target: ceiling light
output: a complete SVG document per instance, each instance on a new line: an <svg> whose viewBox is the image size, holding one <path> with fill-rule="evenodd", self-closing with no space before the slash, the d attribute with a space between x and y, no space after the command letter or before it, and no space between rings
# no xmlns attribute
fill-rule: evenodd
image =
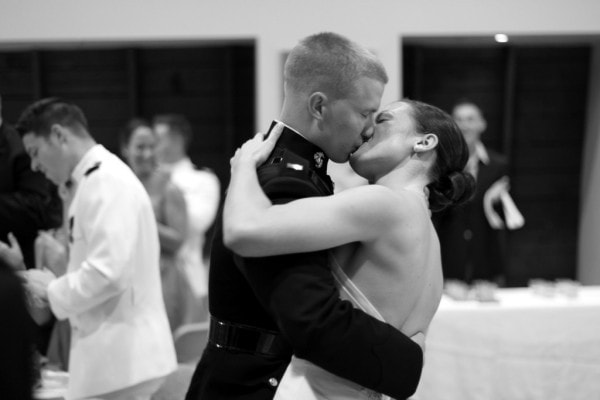
<svg viewBox="0 0 600 400"><path fill-rule="evenodd" d="M499 43L504 43L508 42L508 36L505 34L496 34L494 37L495 41Z"/></svg>

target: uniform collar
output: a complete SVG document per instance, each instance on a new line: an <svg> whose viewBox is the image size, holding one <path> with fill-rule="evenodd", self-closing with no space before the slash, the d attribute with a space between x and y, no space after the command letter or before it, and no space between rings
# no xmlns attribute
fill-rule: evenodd
<svg viewBox="0 0 600 400"><path fill-rule="evenodd" d="M277 145L281 147L286 148L293 152L298 156L303 158L308 161L310 168L322 175L326 175L327 165L329 160L322 149L310 142L299 132L280 121L275 120L270 124L269 133L277 123L283 124L284 125L282 133L278 141Z"/></svg>
<svg viewBox="0 0 600 400"><path fill-rule="evenodd" d="M87 151L77 164L72 172L70 180L71 184L76 184L81 181L81 180L91 168L97 167L97 166L102 159L102 157L107 151L102 145L96 144Z"/></svg>

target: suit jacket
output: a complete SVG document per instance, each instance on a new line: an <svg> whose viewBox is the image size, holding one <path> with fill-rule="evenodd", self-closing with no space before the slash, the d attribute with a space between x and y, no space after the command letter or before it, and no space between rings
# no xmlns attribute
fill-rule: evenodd
<svg viewBox="0 0 600 400"><path fill-rule="evenodd" d="M421 347L392 327L354 308L351 303L341 300L330 269L326 251L270 257L241 259L224 247L222 240L222 218L219 218L213 243L209 279L209 304L211 314L219 319L269 330L281 332L297 356L304 358L338 375L377 391L389 394L396 398L406 398L416 390L422 367ZM248 399L252 400L271 399L290 359L292 351L276 357L229 351L208 344L196 370L186 399ZM271 156L259 169L259 176L263 189L273 202L280 203L307 196L328 195L332 194L332 185L326 173L327 160L322 151L296 133L286 128Z"/></svg>
<svg viewBox="0 0 600 400"><path fill-rule="evenodd" d="M74 169L71 179L76 190L69 209L69 261L66 274L51 282L48 288L49 305L58 319L68 318L71 326L71 349L69 363L69 379L68 398L83 398L123 389L148 380L165 376L176 369L176 357L162 295L160 278L158 233L150 199L144 187L127 165L99 144L87 152Z"/></svg>
<svg viewBox="0 0 600 400"><path fill-rule="evenodd" d="M40 173L32 171L30 167L30 159L24 149L21 139L15 129L3 123L0 127L0 240L6 241L8 232L13 232L18 240L24 255L25 262L28 268L34 267L33 244L39 230L55 228L61 226L62 216L62 203L54 186Z"/></svg>
<svg viewBox="0 0 600 400"><path fill-rule="evenodd" d="M30 320L26 304L25 290L22 286L22 281L11 269L0 260L0 314L2 318L2 327L0 331L0 381L1 399L6 400L27 400L32 399L33 386L36 380L34 368L34 355L33 326Z"/></svg>
<svg viewBox="0 0 600 400"><path fill-rule="evenodd" d="M503 231L492 229L485 215L483 205L483 196L492 184L502 177L508 174L508 164L505 157L494 151L487 149L489 159L488 163L479 162L476 180L476 190L473 199L467 204L440 212L433 215L433 219L440 241L442 257L442 263L445 279L458 279L469 283L478 279L492 280L500 274L504 273L504 252L502 246L502 237Z"/></svg>

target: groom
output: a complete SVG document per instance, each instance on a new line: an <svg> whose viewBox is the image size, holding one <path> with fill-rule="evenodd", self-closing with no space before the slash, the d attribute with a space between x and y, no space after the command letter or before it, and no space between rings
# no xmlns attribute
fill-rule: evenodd
<svg viewBox="0 0 600 400"><path fill-rule="evenodd" d="M349 302L341 300L330 270L327 251L271 257L241 259L224 247L222 239L222 220L220 215L213 244L209 280L209 302L211 317L209 342L195 371L186 400L238 399L253 400L272 399L293 353L333 373L373 390L398 398L407 398L416 390L422 367L422 351L418 345L392 327L354 308ZM265 164L259 168L259 177L264 191L274 203L283 203L298 198L333 194L333 186L326 172L328 158L341 163L372 135L374 114L379 107L382 94L388 79L383 65L368 50L334 33L321 33L304 38L291 52L285 64L285 97L280 119L286 126L277 146Z"/></svg>

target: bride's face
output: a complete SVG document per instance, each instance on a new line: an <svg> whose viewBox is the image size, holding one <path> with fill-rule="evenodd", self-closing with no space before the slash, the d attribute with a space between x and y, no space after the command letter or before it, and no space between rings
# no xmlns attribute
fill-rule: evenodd
<svg viewBox="0 0 600 400"><path fill-rule="evenodd" d="M371 139L363 144L351 157L350 164L357 173L372 182L393 169L403 164L412 154L413 147L418 138L410 104L402 102L393 102L385 107L376 115L374 133Z"/></svg>

